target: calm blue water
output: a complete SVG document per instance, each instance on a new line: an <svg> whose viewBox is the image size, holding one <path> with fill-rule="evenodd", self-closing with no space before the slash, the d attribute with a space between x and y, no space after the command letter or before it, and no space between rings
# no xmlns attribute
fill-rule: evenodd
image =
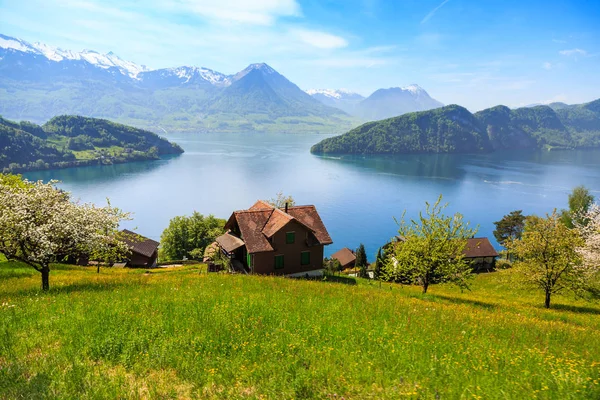
<svg viewBox="0 0 600 400"><path fill-rule="evenodd" d="M391 157L317 157L309 153L309 147L325 136L311 136L264 134L183 134L168 136L187 150L182 156L156 161L97 167L36 172L25 174L28 179L59 179L62 187L83 201L104 204L108 196L113 205L133 213L134 220L124 223L125 227L136 228L139 233L157 240L172 217L197 211L226 218L235 210L247 208L258 199L269 199L279 191L293 195L298 204L315 204L335 243L326 248L326 256L343 247L355 248L363 242L371 260L378 248L393 236L397 229L393 217L400 217L405 208L409 217L417 214L424 206L424 201L434 201L440 193L450 205L448 212L460 212L474 225L479 225L479 235L493 238L493 223L512 210L521 209L527 214L541 214L566 206L568 193L577 185L584 184L596 194L600 193L600 151L552 152L512 152L483 155L406 155Z"/></svg>

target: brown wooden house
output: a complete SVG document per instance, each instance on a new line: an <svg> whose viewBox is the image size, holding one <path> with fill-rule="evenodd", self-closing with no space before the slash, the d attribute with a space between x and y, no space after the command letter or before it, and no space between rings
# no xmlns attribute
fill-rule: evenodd
<svg viewBox="0 0 600 400"><path fill-rule="evenodd" d="M331 259L335 259L339 261L343 269L349 269L354 268L356 259L356 257L354 253L351 249L347 248L343 248L335 253L331 256Z"/></svg>
<svg viewBox="0 0 600 400"><path fill-rule="evenodd" d="M467 239L467 244L464 251L464 258L472 263L473 269L475 272L490 271L495 269L495 263L496 259L499 255L490 242L489 239L484 237L485 238L473 238Z"/></svg>
<svg viewBox="0 0 600 400"><path fill-rule="evenodd" d="M131 252L126 264L127 267L134 267L151 268L156 267L157 263L159 242L153 240L140 235L134 232L124 229L126 230L121 231L123 241L128 244Z"/></svg>
<svg viewBox="0 0 600 400"><path fill-rule="evenodd" d="M314 205L286 207L282 209L276 208L263 201L258 201L247 210L235 211L225 225L226 233L215 240L226 255L231 258L234 269L242 267L245 272L259 274L270 274L292 276L314 275L322 273L324 246L333 243Z"/></svg>

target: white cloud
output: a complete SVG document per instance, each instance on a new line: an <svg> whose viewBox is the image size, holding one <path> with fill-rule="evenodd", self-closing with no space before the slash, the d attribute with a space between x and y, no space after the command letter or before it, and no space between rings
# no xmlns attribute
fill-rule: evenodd
<svg viewBox="0 0 600 400"><path fill-rule="evenodd" d="M553 65L549 62L545 62L542 64L542 68L546 69L547 70L551 70L553 67Z"/></svg>
<svg viewBox="0 0 600 400"><path fill-rule="evenodd" d="M348 43L344 38L331 34L319 31L303 29L290 29L290 34L302 42L321 49L334 49L346 47Z"/></svg>
<svg viewBox="0 0 600 400"><path fill-rule="evenodd" d="M206 18L217 21L241 23L260 25L272 25L280 17L292 17L301 15L301 9L296 0L186 0L175 0L168 3L168 7L192 12Z"/></svg>
<svg viewBox="0 0 600 400"><path fill-rule="evenodd" d="M552 39L552 40L554 43L563 44L567 43L567 41L566 40L556 39Z"/></svg>
<svg viewBox="0 0 600 400"><path fill-rule="evenodd" d="M443 2L436 7L422 19L421 24L423 24L429 20L437 11L447 3L451 0L444 0Z"/></svg>
<svg viewBox="0 0 600 400"><path fill-rule="evenodd" d="M575 49L570 49L559 51L559 54L566 56L576 56L574 57L581 56L585 56L588 54L585 50L577 48L573 48Z"/></svg>

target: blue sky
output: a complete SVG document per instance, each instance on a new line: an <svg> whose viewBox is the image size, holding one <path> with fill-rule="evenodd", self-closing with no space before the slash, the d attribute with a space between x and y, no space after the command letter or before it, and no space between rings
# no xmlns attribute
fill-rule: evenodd
<svg viewBox="0 0 600 400"><path fill-rule="evenodd" d="M378 88L419 84L440 102L461 104L474 111L498 104L512 106L560 101L574 104L600 98L600 1L426 0L389 1L377 0L128 0L0 0L0 33L73 50L91 49L102 52L113 51L122 58L154 68L188 65L204 66L225 73L234 73L254 62L266 62L302 88L346 88L367 95Z"/></svg>

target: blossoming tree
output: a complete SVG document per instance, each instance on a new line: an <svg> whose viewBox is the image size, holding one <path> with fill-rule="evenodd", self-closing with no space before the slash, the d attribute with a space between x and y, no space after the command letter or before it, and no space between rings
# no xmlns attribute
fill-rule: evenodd
<svg viewBox="0 0 600 400"><path fill-rule="evenodd" d="M129 218L129 214L111 206L99 207L92 204L84 204L71 200L70 194L55 187L56 181L48 183L27 181L18 179L14 176L0 175L0 251L9 259L18 260L32 267L41 273L43 290L49 290L49 281L50 263L62 261L66 256L84 254L93 259L106 260L126 255L130 248L119 238L118 229L120 221Z"/></svg>
<svg viewBox="0 0 600 400"><path fill-rule="evenodd" d="M576 282L578 289L588 292L596 296L600 296L600 206L597 204L592 204L584 214L577 219L575 225L584 240L583 244L576 249L581 258L582 262L578 269L578 278Z"/></svg>
<svg viewBox="0 0 600 400"><path fill-rule="evenodd" d="M424 294L431 283L451 282L462 289L469 287L469 281L472 276L472 266L464 257L464 250L467 243L467 239L475 235L477 228L471 228L459 212L451 216L444 215L443 211L448 205L443 203L441 194L434 204L426 203L426 213L419 213L418 219L405 220L405 213L399 223L399 240L393 244L393 255L385 262L383 274L385 279L393 281L404 281L420 285Z"/></svg>
<svg viewBox="0 0 600 400"><path fill-rule="evenodd" d="M522 238L510 240L507 244L507 248L514 254L518 261L515 265L515 269L521 278L521 282L544 291L545 295L545 307L550 308L552 295L567 290L577 292L580 286L578 282L582 279L581 258L576 249L583 245L583 240L576 229L570 229L562 222L559 214L555 211L545 217L532 216L527 218Z"/></svg>

